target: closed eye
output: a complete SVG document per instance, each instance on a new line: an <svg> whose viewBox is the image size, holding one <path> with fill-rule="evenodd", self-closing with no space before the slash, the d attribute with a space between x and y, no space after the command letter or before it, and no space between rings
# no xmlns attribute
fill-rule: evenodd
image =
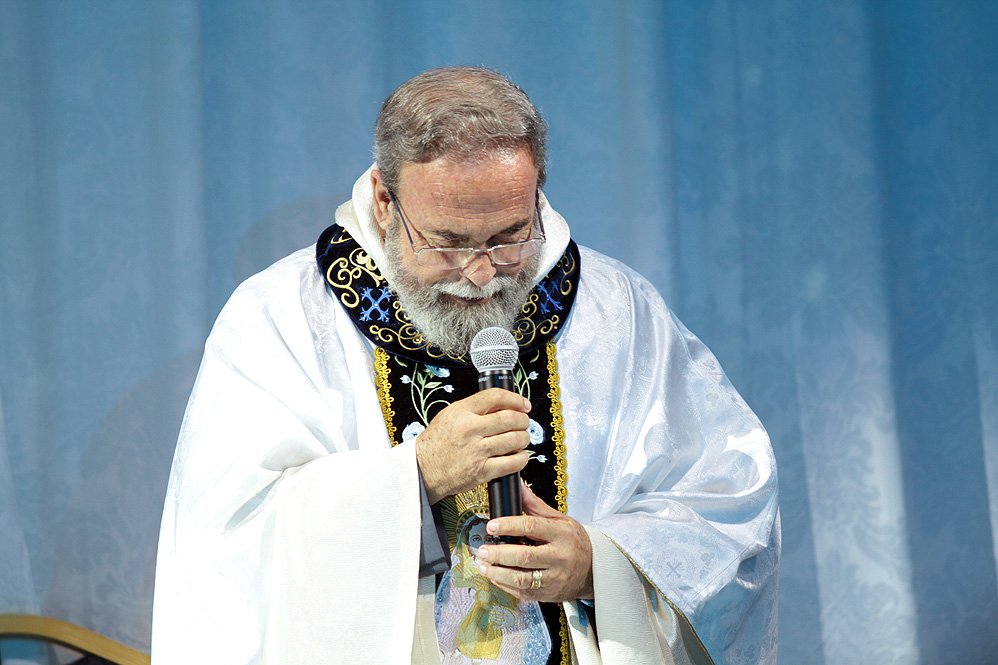
<svg viewBox="0 0 998 665"><path fill-rule="evenodd" d="M468 236L443 230L439 231L427 231L423 234L432 238L435 245L439 247L458 248L468 247L474 243L473 239ZM491 247L504 244L511 244L522 241L517 237L525 227L532 223L532 219L518 222L505 229L500 233L495 235L486 242L486 246Z"/></svg>

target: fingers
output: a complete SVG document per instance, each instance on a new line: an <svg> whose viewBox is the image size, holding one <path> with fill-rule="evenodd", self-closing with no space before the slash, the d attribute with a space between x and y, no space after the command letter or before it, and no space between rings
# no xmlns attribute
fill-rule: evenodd
<svg viewBox="0 0 998 665"><path fill-rule="evenodd" d="M533 541L543 543L551 542L563 529L558 520L534 515L523 515L498 518L488 521L487 532L492 536L503 536L526 537Z"/></svg>
<svg viewBox="0 0 998 665"><path fill-rule="evenodd" d="M516 393L498 388L492 388L476 393L454 404L464 403L472 411L480 415L484 415L503 410L519 411L525 414L529 412L531 407L530 401Z"/></svg>
<svg viewBox="0 0 998 665"><path fill-rule="evenodd" d="M479 417L479 424L478 433L482 436L490 436L507 432L512 432L516 431L525 434L529 424L529 418L526 413L509 410L502 410L504 411L495 412Z"/></svg>
<svg viewBox="0 0 998 665"><path fill-rule="evenodd" d="M494 388L453 403L438 412L416 439L416 455L427 492L434 500L460 492L497 477L511 474L521 470L526 466L529 456L524 450L529 444L528 429L530 402L519 395L509 391Z"/></svg>
<svg viewBox="0 0 998 665"><path fill-rule="evenodd" d="M521 450L517 453L491 457L485 461L483 470L485 478L482 482L486 482L490 480L522 471L529 460L529 456L527 452Z"/></svg>
<svg viewBox="0 0 998 665"><path fill-rule="evenodd" d="M490 544L479 547L477 557L480 563L486 563L509 568L532 569L548 567L547 558L550 554L544 548L551 548L546 545L536 546L508 544Z"/></svg>
<svg viewBox="0 0 998 665"><path fill-rule="evenodd" d="M531 588L534 569L519 569L484 563L479 566L481 574L487 577L494 584L501 587L519 597L527 597L526 591L538 591ZM549 579L550 583L550 574L548 574Z"/></svg>
<svg viewBox="0 0 998 665"><path fill-rule="evenodd" d="M499 518L489 521L486 532L493 535L506 535L529 538L540 544L533 546L489 543L478 548L477 555L480 573L494 583L517 597L550 601L558 601L593 597L592 574L592 549L583 527L570 517L558 513L557 519L533 515ZM541 571L542 583L533 587L535 570Z"/></svg>
<svg viewBox="0 0 998 665"><path fill-rule="evenodd" d="M561 532L565 515L545 502L528 488L525 483L521 483L521 493L524 515L500 518L490 521L487 527L489 533L494 535L527 537L536 542L549 542Z"/></svg>
<svg viewBox="0 0 998 665"><path fill-rule="evenodd" d="M525 430L511 430L496 434L483 436L481 443L481 453L488 457L492 457L506 455L516 453L525 449L529 444L529 436Z"/></svg>
<svg viewBox="0 0 998 665"><path fill-rule="evenodd" d="M574 579L578 574L577 569L584 563L573 561L566 561L556 555L553 545L544 545L536 547L513 545L487 545L479 548L477 560L479 573L493 584L518 598L551 602L557 602L574 599L577 585Z"/></svg>
<svg viewBox="0 0 998 665"><path fill-rule="evenodd" d="M552 507L535 494L525 484L521 484L521 493L524 512L529 515L535 515L543 517L560 517L564 514Z"/></svg>

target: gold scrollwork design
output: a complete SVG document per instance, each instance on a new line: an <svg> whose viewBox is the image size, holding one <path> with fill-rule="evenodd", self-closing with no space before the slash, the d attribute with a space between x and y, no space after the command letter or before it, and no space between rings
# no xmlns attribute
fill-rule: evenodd
<svg viewBox="0 0 998 665"><path fill-rule="evenodd" d="M560 264L563 272L563 276L558 285L559 290L562 295L568 295L573 289L573 283L570 278L575 272L577 268L574 254L571 252L566 252Z"/></svg>
<svg viewBox="0 0 998 665"><path fill-rule="evenodd" d="M340 292L340 301L346 307L351 309L357 307L360 301L360 296L352 286L353 281L361 275L361 269L355 267L351 267L346 258L341 258L331 263L326 273L326 279L328 283ZM334 270L337 279L333 279Z"/></svg>
<svg viewBox="0 0 998 665"><path fill-rule="evenodd" d="M444 352L429 344L418 330L410 324L404 324L399 332L389 328L376 325L372 325L367 329L376 339L387 344L395 343L404 350L413 351L421 351L427 354L431 359L449 358L455 360L462 360L459 356Z"/></svg>
<svg viewBox="0 0 998 665"><path fill-rule="evenodd" d="M560 316L555 315L541 322L541 324L537 326L537 333L543 336L548 334L554 330L560 321Z"/></svg>
<svg viewBox="0 0 998 665"><path fill-rule="evenodd" d="M359 280L365 273L372 278L376 286L381 286L386 280L379 272L376 265L370 255L361 248L355 248L348 257L342 257L331 262L325 276L328 283L340 292L340 300L344 306L350 309L356 308L360 303L360 296L354 286L355 280Z"/></svg>
<svg viewBox="0 0 998 665"><path fill-rule="evenodd" d="M559 290L562 295L567 295L573 290L574 286L572 281L566 278L561 281L559 285Z"/></svg>
<svg viewBox="0 0 998 665"><path fill-rule="evenodd" d="M530 318L537 312L539 300L539 295L535 292L531 292L529 295L527 300L521 308L521 313L523 317Z"/></svg>
<svg viewBox="0 0 998 665"><path fill-rule="evenodd" d="M376 286L381 286L386 280L378 268L372 257L362 248L355 248L350 255L350 260L357 266L364 270L374 281Z"/></svg>
<svg viewBox="0 0 998 665"><path fill-rule="evenodd" d="M369 332L382 342L387 343L396 343L403 349L409 351L421 351L432 359L439 359L446 358L457 361L464 361L462 357L442 350L430 344L416 326L411 323L408 317L397 301L392 303L394 310L394 318L399 324L397 331L391 328L373 325L368 328Z"/></svg>
<svg viewBox="0 0 998 665"><path fill-rule="evenodd" d="M337 227L338 231L333 233L329 241L329 245L344 244L352 242L352 237L341 227Z"/></svg>

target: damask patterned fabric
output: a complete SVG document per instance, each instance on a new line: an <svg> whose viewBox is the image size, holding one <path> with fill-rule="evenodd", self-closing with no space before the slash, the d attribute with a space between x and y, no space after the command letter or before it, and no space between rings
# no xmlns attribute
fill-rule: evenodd
<svg viewBox="0 0 998 665"><path fill-rule="evenodd" d="M315 239L370 159L372 126L380 103L391 90L421 70L445 64L486 64L510 75L540 107L552 128L547 196L571 221L576 241L625 262L650 280L676 314L708 345L770 433L779 464L784 543L780 579L780 661L813 665L879 665L884 662L987 665L998 662L998 198L998 77L998 3L972 0L892 0L576 2L228 2L188 0L155 3L0 0L0 612L41 612L84 625L148 650L155 550L170 463L206 336L222 305L241 281ZM43 656L3 644L3 660Z"/></svg>

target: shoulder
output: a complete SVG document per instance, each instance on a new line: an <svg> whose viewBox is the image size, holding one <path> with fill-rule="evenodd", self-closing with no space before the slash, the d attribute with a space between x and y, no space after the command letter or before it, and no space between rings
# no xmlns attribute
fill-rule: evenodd
<svg viewBox="0 0 998 665"><path fill-rule="evenodd" d="M277 342L282 346L306 346L312 342L316 331L329 329L337 313L316 263L313 248L304 248L278 261L266 269L248 278L236 288L218 315L208 339L208 346L215 348L221 346L231 350L239 348L254 349Z"/></svg>
<svg viewBox="0 0 998 665"><path fill-rule="evenodd" d="M580 272L579 297L583 304L592 304L593 299L600 304L600 309L607 311L618 309L623 310L632 315L636 311L661 317L671 318L671 314L662 297L654 285L634 269L620 261L587 247L579 246L581 268Z"/></svg>
<svg viewBox="0 0 998 665"><path fill-rule="evenodd" d="M298 290L303 280L313 276L318 277L318 271L313 248L309 247L297 251L279 260L267 268L251 276L236 287L225 308L241 305L245 301L259 301L281 296L291 291Z"/></svg>
<svg viewBox="0 0 998 665"><path fill-rule="evenodd" d="M310 291L322 288L321 280L314 256L314 248L303 248L276 262L264 270L248 278L237 286L221 311L216 322L216 328L221 324L227 324L239 319L288 313L300 307L302 298Z"/></svg>

